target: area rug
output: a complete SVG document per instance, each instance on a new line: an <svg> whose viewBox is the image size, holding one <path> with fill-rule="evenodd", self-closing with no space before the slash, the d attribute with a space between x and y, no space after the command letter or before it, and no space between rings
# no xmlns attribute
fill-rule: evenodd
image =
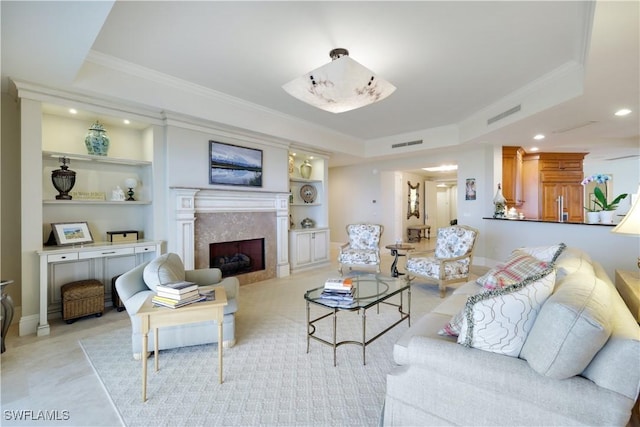
<svg viewBox="0 0 640 427"><path fill-rule="evenodd" d="M217 383L217 345L194 346L160 352L160 371L153 372L153 358L149 358L148 399L144 404L141 399L141 365L132 358L130 328L123 328L82 340L81 345L122 419L127 426L356 426L373 426L378 424L383 406L386 376L394 367L392 355L393 344L408 327L406 320L366 347L366 366L362 362L361 346L344 345L337 348L337 366L333 366L333 349L312 340L307 354L304 293L309 286L307 281L296 280L295 276L288 280L267 281L242 287L236 321L236 346L224 350L224 384ZM367 312L367 337L372 336L400 317L396 308L382 306L379 314L375 309ZM358 339L361 335L362 317L356 312L341 312L338 319L338 339ZM432 309L440 301L436 289L414 288L412 299L412 318ZM333 327L328 319L318 324L318 332L328 340ZM312 308L312 315L321 313L321 308Z"/></svg>

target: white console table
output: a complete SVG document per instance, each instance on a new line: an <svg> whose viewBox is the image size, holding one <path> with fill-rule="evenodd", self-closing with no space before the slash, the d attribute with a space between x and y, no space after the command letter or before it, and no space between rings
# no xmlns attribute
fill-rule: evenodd
<svg viewBox="0 0 640 427"><path fill-rule="evenodd" d="M84 275L106 282L109 276L123 273L145 261L145 254L150 253L156 256L161 254L162 241L140 240L134 242L118 243L102 242L82 245L46 247L36 252L40 258L40 300L39 321L37 336L49 335L50 331L48 320L49 305L52 301L54 292L62 285L62 281L69 281L82 279L77 275ZM60 280L56 280L55 268L60 266L69 267L62 276ZM126 261L117 267L109 268L109 263L117 259L125 259ZM75 264L83 263L83 268L75 268ZM105 288L111 284L105 283Z"/></svg>

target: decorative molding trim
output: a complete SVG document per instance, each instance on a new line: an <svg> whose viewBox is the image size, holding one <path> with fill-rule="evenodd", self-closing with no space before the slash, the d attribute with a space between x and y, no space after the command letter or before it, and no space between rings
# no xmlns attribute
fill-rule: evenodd
<svg viewBox="0 0 640 427"><path fill-rule="evenodd" d="M94 96L65 91L16 80L11 80L16 89L16 95L21 98L60 105L68 104L71 107L85 109L104 114L118 116L125 115L131 120L146 122L150 124L163 125L163 117L161 111L147 108L137 105L128 104L120 100L112 100L106 99L104 95Z"/></svg>

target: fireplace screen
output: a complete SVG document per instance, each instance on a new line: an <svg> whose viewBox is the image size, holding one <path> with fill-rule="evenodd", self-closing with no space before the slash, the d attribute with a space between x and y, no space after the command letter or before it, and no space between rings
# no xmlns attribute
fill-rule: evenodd
<svg viewBox="0 0 640 427"><path fill-rule="evenodd" d="M209 244L210 262L210 267L219 268L222 272L222 277L232 276L266 269L265 268L264 253L264 239L253 239Z"/></svg>

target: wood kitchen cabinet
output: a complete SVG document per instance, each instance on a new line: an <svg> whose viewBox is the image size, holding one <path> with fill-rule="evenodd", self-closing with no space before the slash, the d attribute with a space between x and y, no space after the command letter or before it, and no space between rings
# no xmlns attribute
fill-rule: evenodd
<svg viewBox="0 0 640 427"><path fill-rule="evenodd" d="M523 156L525 152L521 147L511 146L502 146L502 191L505 198L507 206L513 206L520 207L523 202L522 186L523 182L522 174L523 160Z"/></svg>
<svg viewBox="0 0 640 427"><path fill-rule="evenodd" d="M566 215L566 221L573 222L582 222L584 218L584 189L581 183L583 176L583 160L587 153L532 153L523 155L522 170L522 187L524 203L521 210L526 218L553 221L558 221L562 218L559 211L558 198L562 195L563 203L563 211Z"/></svg>
<svg viewBox="0 0 640 427"><path fill-rule="evenodd" d="M559 214L558 197L563 196L563 211L567 216L565 221L574 222L582 222L584 217L583 202L583 188L581 184L572 184L562 183L544 182L541 184L542 188L542 220L555 221L559 220L560 212Z"/></svg>

